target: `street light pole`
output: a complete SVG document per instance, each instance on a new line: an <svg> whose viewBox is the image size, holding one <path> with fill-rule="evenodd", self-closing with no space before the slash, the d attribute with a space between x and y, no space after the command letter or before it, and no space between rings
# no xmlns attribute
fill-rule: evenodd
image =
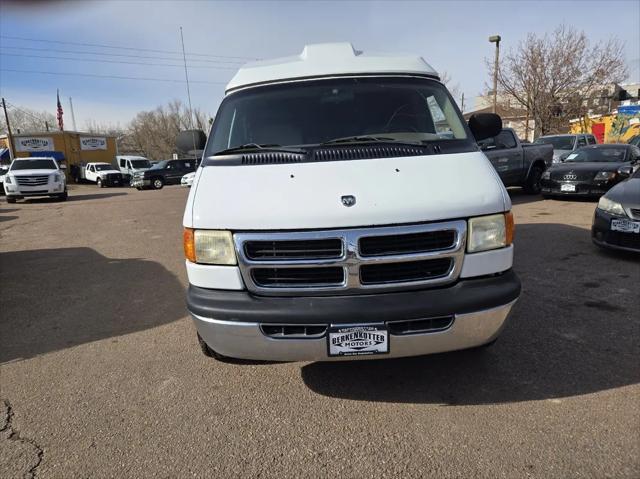
<svg viewBox="0 0 640 479"><path fill-rule="evenodd" d="M494 66L493 83L493 113L497 113L497 82L498 76L499 54L499 46L501 39L500 35L494 35L489 37L489 43L496 43L495 58Z"/></svg>

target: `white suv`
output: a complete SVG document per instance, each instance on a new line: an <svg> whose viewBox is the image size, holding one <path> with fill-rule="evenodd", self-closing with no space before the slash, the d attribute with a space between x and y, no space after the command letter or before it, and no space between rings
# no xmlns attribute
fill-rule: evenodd
<svg viewBox="0 0 640 479"><path fill-rule="evenodd" d="M55 159L48 157L30 157L26 158L15 158L4 178L4 188L8 203L15 203L17 199L21 199L26 197L43 196L56 197L64 201L68 197L65 176Z"/></svg>

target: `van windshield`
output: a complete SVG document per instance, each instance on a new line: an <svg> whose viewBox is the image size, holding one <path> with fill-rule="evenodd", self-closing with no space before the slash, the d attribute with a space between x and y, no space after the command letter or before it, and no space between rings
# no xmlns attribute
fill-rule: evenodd
<svg viewBox="0 0 640 479"><path fill-rule="evenodd" d="M467 140L467 132L460 114L445 87L435 80L418 78L382 77L358 77L295 82L252 88L229 95L222 103L215 120L205 154L207 157L228 149L250 144L288 146L311 146L346 138L356 137L383 138L387 140L417 143L437 141Z"/></svg>
<svg viewBox="0 0 640 479"><path fill-rule="evenodd" d="M132 168L139 169L146 168L150 168L150 166L151 166L149 161L145 159L141 159L137 160L130 160Z"/></svg>

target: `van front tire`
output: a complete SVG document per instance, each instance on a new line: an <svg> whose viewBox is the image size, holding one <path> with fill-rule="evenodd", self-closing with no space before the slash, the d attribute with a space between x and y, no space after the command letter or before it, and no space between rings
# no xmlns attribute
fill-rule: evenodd
<svg viewBox="0 0 640 479"><path fill-rule="evenodd" d="M236 359L225 356L218 353L212 349L207 345L199 334L197 336L198 342L202 351L205 356L215 359L222 362L238 362L241 361Z"/></svg>
<svg viewBox="0 0 640 479"><path fill-rule="evenodd" d="M17 199L14 197L7 196L6 200L8 204L9 203L12 204L16 203Z"/></svg>

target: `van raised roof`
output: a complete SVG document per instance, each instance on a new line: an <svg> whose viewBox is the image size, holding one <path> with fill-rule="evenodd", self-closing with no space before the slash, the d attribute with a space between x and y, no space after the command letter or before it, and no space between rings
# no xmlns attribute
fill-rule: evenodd
<svg viewBox="0 0 640 479"><path fill-rule="evenodd" d="M421 57L413 55L380 53L367 53L357 50L349 43L325 43L305 46L301 54L276 59L252 62L242 66L226 87L227 92L245 87L292 79L313 78L356 74L359 75L394 74L428 76L439 80L438 73Z"/></svg>

